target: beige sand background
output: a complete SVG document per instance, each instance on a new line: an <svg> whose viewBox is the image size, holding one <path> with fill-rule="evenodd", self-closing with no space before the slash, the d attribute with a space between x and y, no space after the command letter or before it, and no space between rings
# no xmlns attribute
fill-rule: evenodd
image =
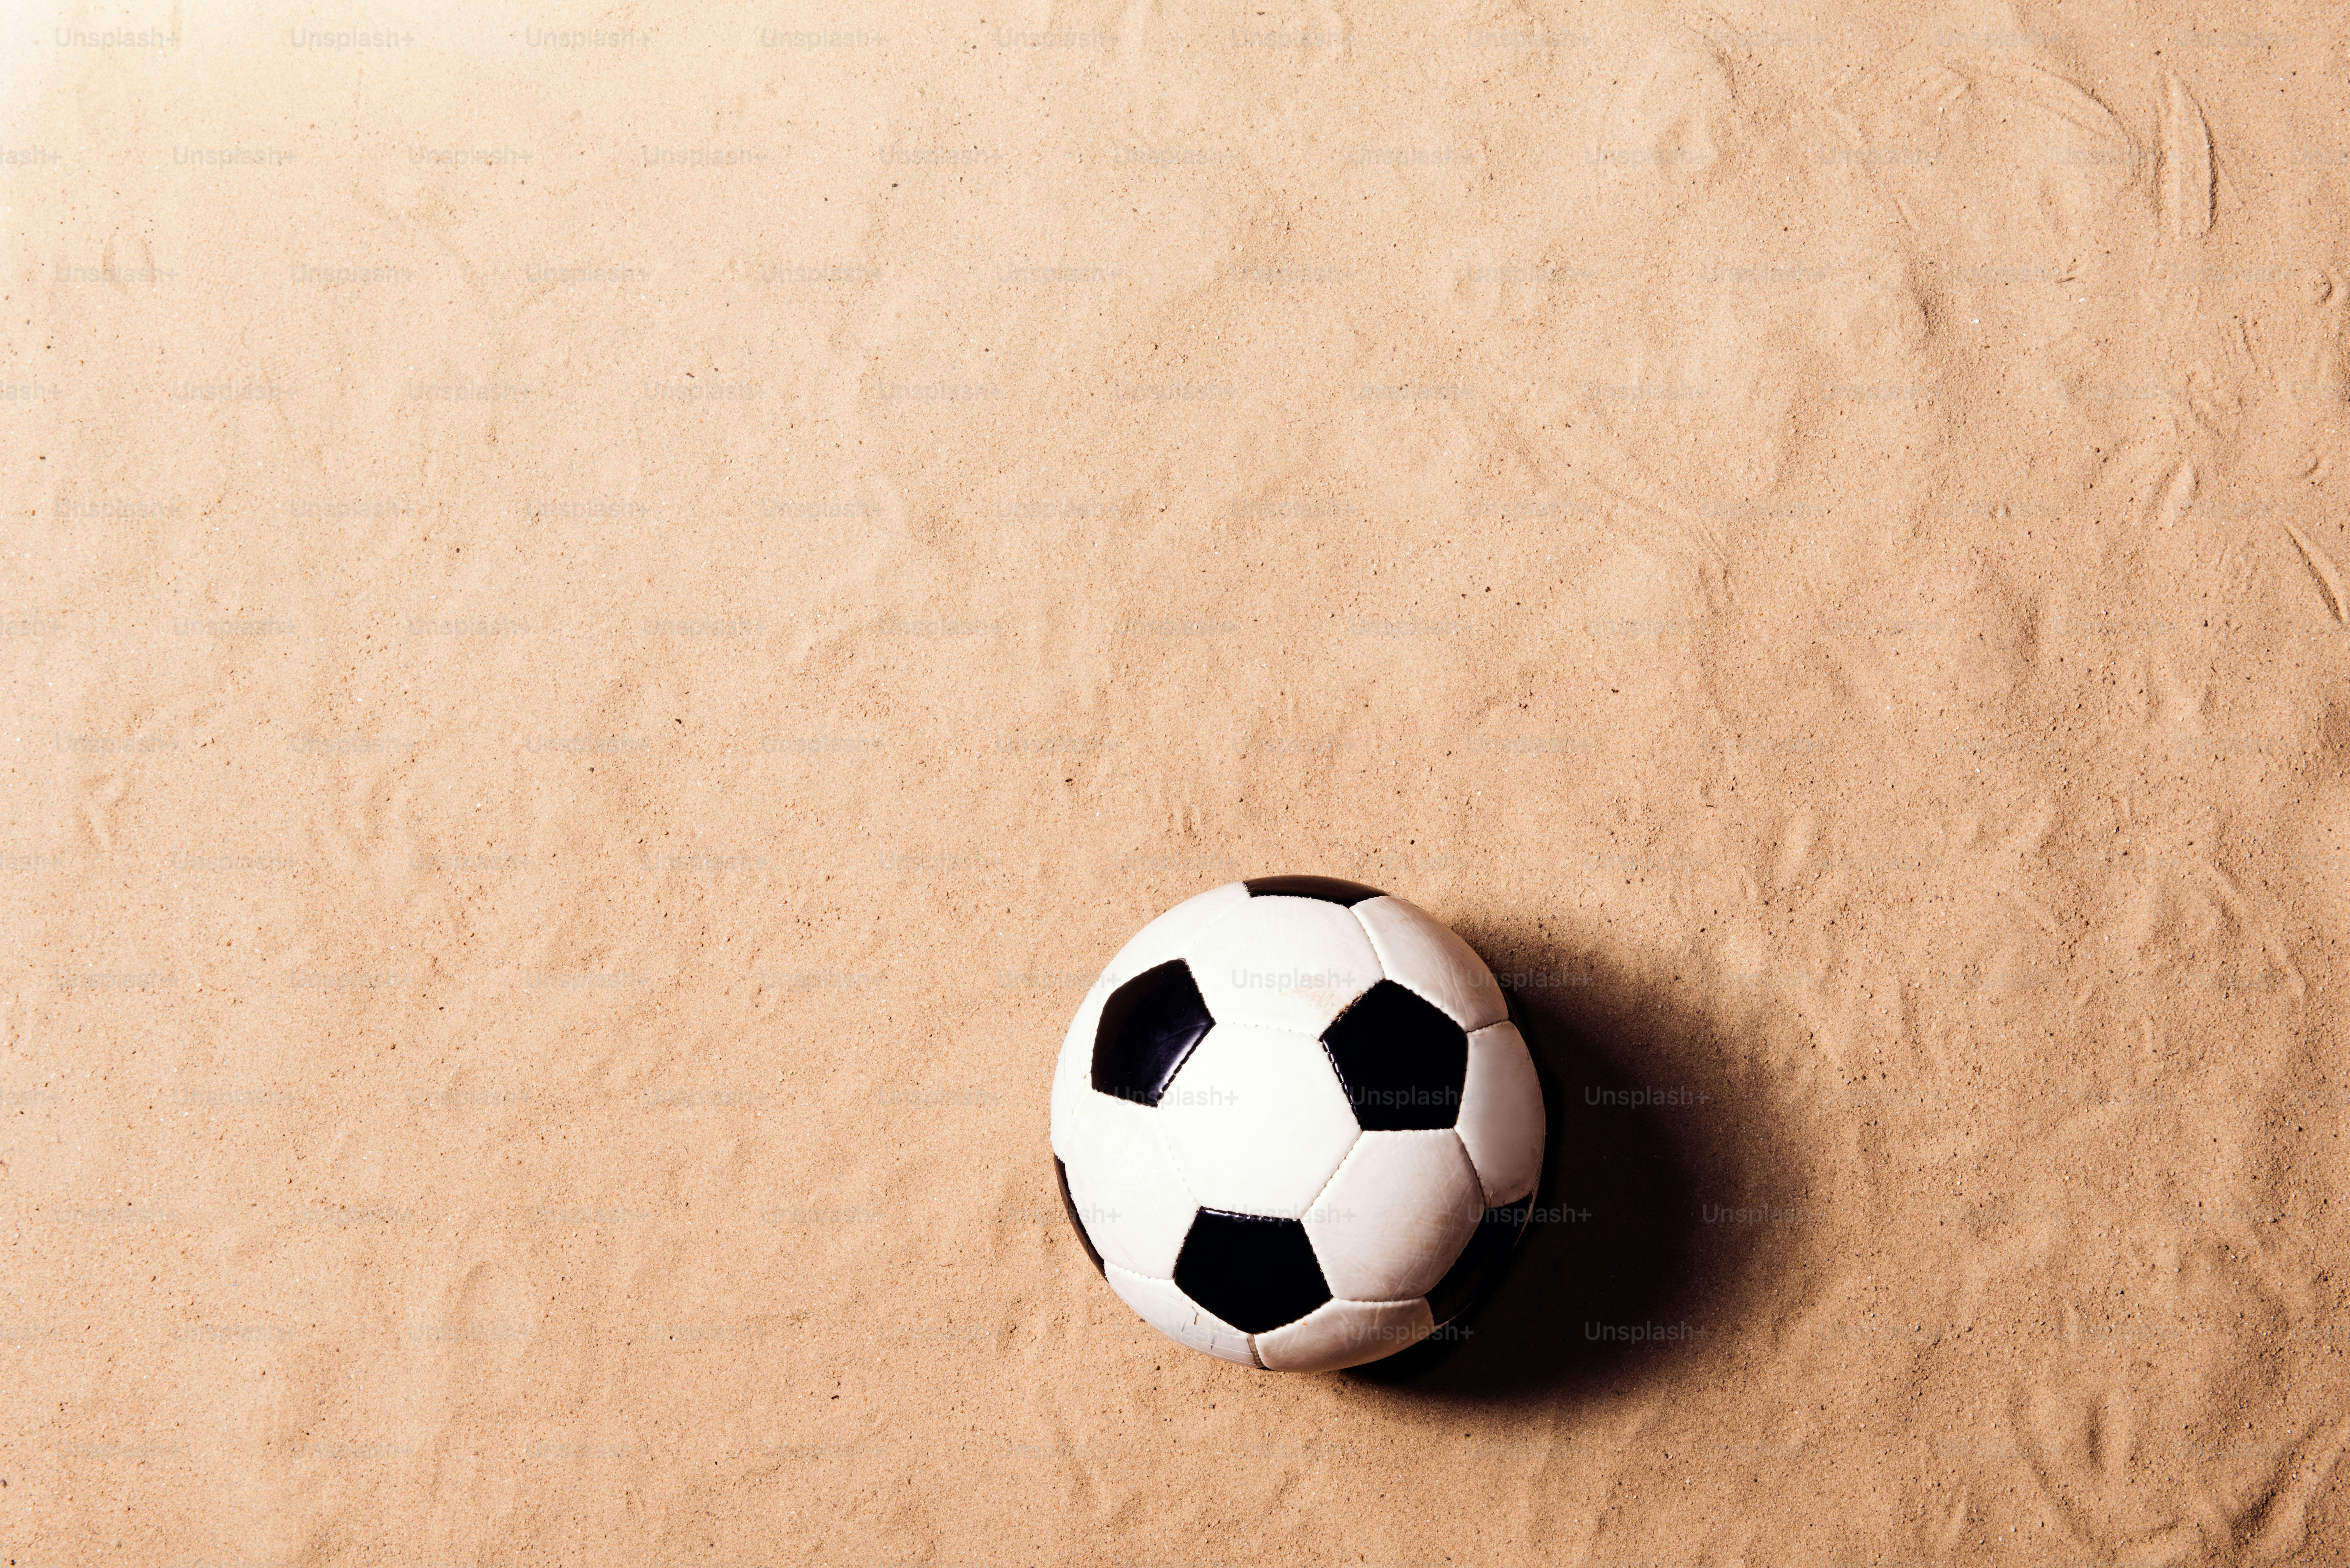
<svg viewBox="0 0 2350 1568"><path fill-rule="evenodd" d="M696 10L478 5L11 10L5 70L5 1002L0 1540L11 1564L2321 1563L2349 1553L2341 996L2350 867L2344 456L2345 16L2323 5L1191 5ZM1455 922L1544 1020L1560 1168L1518 1274L1470 1334L1381 1376L1261 1376L1174 1349L1130 1320L1066 1231L1045 1149L1048 1067L1085 984L1132 929L1203 887L1278 870L1370 879Z"/></svg>

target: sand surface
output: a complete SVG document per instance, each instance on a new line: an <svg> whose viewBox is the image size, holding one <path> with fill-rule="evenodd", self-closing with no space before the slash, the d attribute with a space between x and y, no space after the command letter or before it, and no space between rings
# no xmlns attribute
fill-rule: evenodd
<svg viewBox="0 0 2350 1568"><path fill-rule="evenodd" d="M2341 998L2350 909L2350 545L2343 518L2350 17L2329 5L1154 5L1017 7L13 9L0 52L6 252L0 1142L0 1546L31 1564L2267 1564L2350 1557ZM1558 1103L1544 1221L1474 1332L1378 1376L1255 1375L1157 1340L1089 1270L1062 1220L1045 1147L1048 1071L1082 990L1127 934L1195 890L1292 870L1374 881L1453 922L1529 1002Z"/></svg>

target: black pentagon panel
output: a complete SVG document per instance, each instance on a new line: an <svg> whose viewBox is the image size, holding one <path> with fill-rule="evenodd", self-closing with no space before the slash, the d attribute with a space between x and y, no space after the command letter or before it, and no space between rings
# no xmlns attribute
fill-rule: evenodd
<svg viewBox="0 0 2350 1568"><path fill-rule="evenodd" d="M1263 1333L1300 1319L1332 1298L1302 1222L1203 1209L1195 1217L1175 1264L1174 1282L1193 1302L1246 1334Z"/></svg>
<svg viewBox="0 0 2350 1568"><path fill-rule="evenodd" d="M1434 1323L1440 1325L1455 1318L1498 1280L1522 1235L1532 1209L1532 1195L1515 1203L1487 1210L1465 1248L1447 1273L1429 1291L1427 1298Z"/></svg>
<svg viewBox="0 0 2350 1568"><path fill-rule="evenodd" d="M1059 1191L1068 1219L1087 1257L1098 1272L1106 1274L1104 1260L1092 1242L1075 1205L1066 1177L1065 1163L1056 1157L1054 1161Z"/></svg>
<svg viewBox="0 0 2350 1568"><path fill-rule="evenodd" d="M1378 889L1340 879L1312 876L1284 876L1247 879L1243 884L1252 897L1290 897L1315 899L1348 907L1385 895Z"/></svg>
<svg viewBox="0 0 2350 1568"><path fill-rule="evenodd" d="M1454 1126L1465 1082L1468 1044L1465 1032L1439 1008L1391 980L1377 982L1324 1031L1322 1039L1360 1125L1367 1131L1445 1128Z"/></svg>
<svg viewBox="0 0 2350 1568"><path fill-rule="evenodd" d="M1102 1006L1091 1066L1091 1085L1096 1091L1155 1107L1176 1073L1214 1023L1185 963L1175 959L1139 974L1115 990Z"/></svg>

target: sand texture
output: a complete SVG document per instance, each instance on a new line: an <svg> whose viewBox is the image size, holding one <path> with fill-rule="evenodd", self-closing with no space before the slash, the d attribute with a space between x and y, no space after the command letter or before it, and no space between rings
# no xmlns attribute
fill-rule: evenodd
<svg viewBox="0 0 2350 1568"><path fill-rule="evenodd" d="M0 1557L23 1568L221 1564L2286 1564L2350 1559L2342 994L2350 947L2350 535L2344 514L2350 16L2336 5L1170 5L1099 3L1015 8L16 7L3 46L5 794L0 794ZM1127 935L1191 892L1276 871L1371 881L1451 921L1520 992L1556 1098L1550 1189L1510 1285L1456 1340L1367 1375L1256 1375L1159 1341L1104 1288L1063 1221L1045 1144L1050 1066L1084 989Z"/></svg>

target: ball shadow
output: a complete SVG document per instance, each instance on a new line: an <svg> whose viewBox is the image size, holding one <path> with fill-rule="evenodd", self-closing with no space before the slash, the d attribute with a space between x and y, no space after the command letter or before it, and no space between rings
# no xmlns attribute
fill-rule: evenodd
<svg viewBox="0 0 2350 1568"><path fill-rule="evenodd" d="M1755 1283L1762 1259L1757 1228L1703 1223L1700 1196L1729 1201L1789 1172L1760 1168L1773 1140L1756 1120L1763 1105L1737 1092L1706 1018L1666 995L1561 952L1462 930L1502 979L1537 1064L1549 1118L1544 1170L1532 1219L1507 1270L1478 1303L1428 1341L1344 1375L1409 1397L1496 1405L1555 1398L1604 1386L1624 1389L1721 1339Z"/></svg>

